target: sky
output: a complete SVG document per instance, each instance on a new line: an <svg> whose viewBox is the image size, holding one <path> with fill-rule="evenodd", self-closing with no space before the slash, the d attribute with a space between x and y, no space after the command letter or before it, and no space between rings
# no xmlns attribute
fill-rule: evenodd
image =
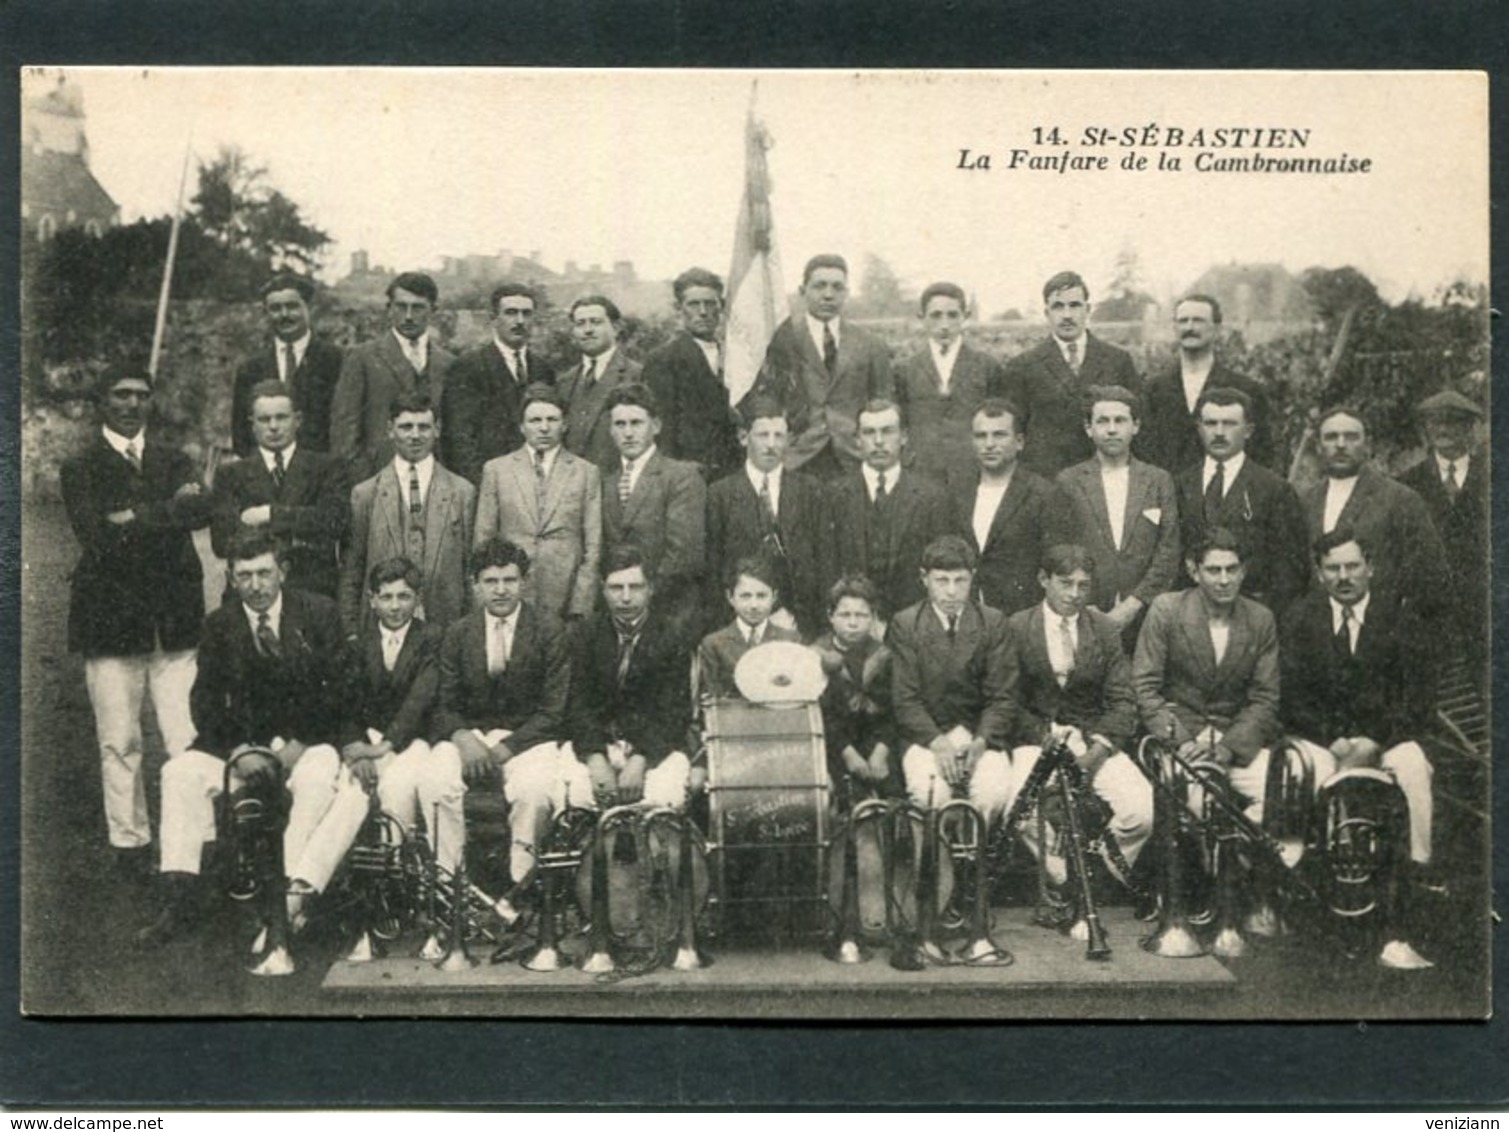
<svg viewBox="0 0 1509 1132"><path fill-rule="evenodd" d="M220 145L237 145L268 169L269 179L336 239L323 275L339 279L357 248L391 268L438 267L441 255L538 251L547 268L631 260L642 278L668 278L692 263L727 272L744 172L743 125L757 79L756 109L775 141L769 155L777 240L791 290L808 255L837 250L858 267L868 251L883 257L911 288L949 277L977 295L984 312L1040 309L1040 282L1061 268L1077 269L1103 294L1119 252L1136 251L1145 289L1166 299L1214 263L1275 261L1289 268L1356 266L1392 300L1430 293L1451 279L1488 277L1487 83L1470 73L659 71L69 68L67 79L83 89L93 170L130 220L172 212L185 148L209 161ZM1184 158L1180 172L1122 171L1121 159L1143 153L1155 167L1159 148L1081 147L1086 127L1141 130L1149 126L1212 130L1235 127L1309 131L1305 150L1222 150L1218 156L1369 158L1372 172L1350 175L1197 173L1190 168L1198 148L1165 149ZM1107 171L1033 172L1006 169L1011 149L1107 155ZM990 171L959 170L960 150L991 154ZM24 75L26 83L53 83L55 71ZM1067 145L1046 144L1054 126Z"/></svg>

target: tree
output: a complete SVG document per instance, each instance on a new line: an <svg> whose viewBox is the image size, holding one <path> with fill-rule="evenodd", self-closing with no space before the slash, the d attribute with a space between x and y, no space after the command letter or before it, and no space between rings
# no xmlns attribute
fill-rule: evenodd
<svg viewBox="0 0 1509 1132"><path fill-rule="evenodd" d="M1123 245L1115 260L1113 277L1105 299L1096 304L1096 316L1107 321L1141 321L1147 307L1154 305L1155 301L1141 286L1141 268L1139 252L1128 242Z"/></svg>
<svg viewBox="0 0 1509 1132"><path fill-rule="evenodd" d="M1333 269L1314 267L1308 268L1300 275L1300 282L1310 298L1316 314L1327 328L1335 330L1350 308L1357 311L1356 317L1369 320L1385 310L1385 305L1374 284L1361 272L1350 266Z"/></svg>
<svg viewBox="0 0 1509 1132"><path fill-rule="evenodd" d="M266 167L254 164L250 157L236 146L222 146L214 160L199 167L198 187L192 199L190 215L204 232L228 250L247 253L268 272L291 269L312 275L318 271L320 254L332 241L327 233L307 222L294 201L268 183Z"/></svg>
<svg viewBox="0 0 1509 1132"><path fill-rule="evenodd" d="M900 317L912 313L913 303L904 292L897 274L883 258L868 252L865 257L863 275L851 309L853 313L861 317L877 318Z"/></svg>

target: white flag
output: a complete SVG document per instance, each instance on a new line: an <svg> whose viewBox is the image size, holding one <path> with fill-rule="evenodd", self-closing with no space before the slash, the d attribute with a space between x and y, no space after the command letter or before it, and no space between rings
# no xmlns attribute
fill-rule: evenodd
<svg viewBox="0 0 1509 1132"><path fill-rule="evenodd" d="M767 131L754 115L753 94L746 124L746 181L738 216L732 264L729 275L729 294L726 330L724 377L731 405L737 406L752 386L763 363L766 349L778 324L785 301L782 272L775 243L766 152L773 144Z"/></svg>

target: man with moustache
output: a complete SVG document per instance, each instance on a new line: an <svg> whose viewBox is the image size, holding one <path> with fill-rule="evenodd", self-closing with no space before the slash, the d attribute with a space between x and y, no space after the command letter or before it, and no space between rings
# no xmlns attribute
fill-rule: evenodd
<svg viewBox="0 0 1509 1132"><path fill-rule="evenodd" d="M695 266L680 274L673 283L676 310L682 321L682 331L645 360L642 378L654 394L662 423L658 443L665 456L697 465L709 484L736 467L741 459L736 424L723 380L723 348L719 338L724 306L724 284L716 274Z"/></svg>
<svg viewBox="0 0 1509 1132"><path fill-rule="evenodd" d="M1144 423L1137 450L1142 459L1173 474L1200 460L1203 454L1196 422L1197 405L1204 390L1220 388L1239 390L1250 399L1252 434L1246 448L1247 455L1258 463L1270 467L1276 458L1273 417L1263 385L1221 364L1215 356L1223 315L1217 298L1204 294L1189 294L1175 306L1175 321L1179 352L1176 364L1149 380L1144 391Z"/></svg>
<svg viewBox="0 0 1509 1132"><path fill-rule="evenodd" d="M344 359L340 349L311 330L309 305L316 293L312 279L291 273L282 273L269 280L261 289L262 304L273 338L242 364L235 376L232 399L231 434L233 450L240 457L250 456L256 444L250 425L251 389L265 381L281 381L291 392L295 410L300 414L299 441L312 451L328 452L331 404Z"/></svg>
<svg viewBox="0 0 1509 1132"><path fill-rule="evenodd" d="M1130 355L1092 335L1086 327L1090 311L1088 287L1081 276L1071 270L1054 274L1043 286L1044 313L1052 334L1047 340L1007 363L999 383L989 391L1014 403L1020 411L1019 425L1027 436L1021 462L1030 470L1049 479L1071 465L1089 459L1094 451L1083 430L1084 400L1089 387L1112 384L1136 393L1141 383Z"/></svg>
<svg viewBox="0 0 1509 1132"><path fill-rule="evenodd" d="M556 376L550 363L529 345L538 302L532 289L523 283L505 282L494 288L490 299L493 315L492 339L459 356L450 371L440 409L443 460L448 468L479 486L486 461L519 449L524 443L520 424L522 391L534 382L553 384Z"/></svg>
<svg viewBox="0 0 1509 1132"><path fill-rule="evenodd" d="M618 465L618 454L613 442L607 407L608 397L616 387L640 380L641 365L627 357L618 347L623 315L613 300L601 295L586 295L573 302L569 314L573 340L582 355L578 364L560 376L559 385L563 402L567 407L565 445L570 452L591 462L605 473L612 473Z"/></svg>
<svg viewBox="0 0 1509 1132"><path fill-rule="evenodd" d="M388 435L388 410L395 396L424 391L436 405L444 402L445 383L455 357L437 341L430 325L438 303L438 289L430 276L417 272L403 272L386 288L389 331L348 351L334 395L331 428L331 451L350 465L353 481L369 478L393 457Z"/></svg>

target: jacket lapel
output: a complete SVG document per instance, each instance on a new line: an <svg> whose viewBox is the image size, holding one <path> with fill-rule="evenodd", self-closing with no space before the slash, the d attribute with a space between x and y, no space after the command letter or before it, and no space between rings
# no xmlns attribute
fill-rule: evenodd
<svg viewBox="0 0 1509 1132"><path fill-rule="evenodd" d="M441 544L446 530L454 493L448 474L437 461L434 465L428 497L425 508L425 574L433 578L438 571Z"/></svg>
<svg viewBox="0 0 1509 1132"><path fill-rule="evenodd" d="M1204 608L1203 599L1198 590L1189 590L1184 600L1182 627L1188 645L1206 671L1214 675L1218 671L1209 630L1209 621ZM1231 656L1237 644L1237 634L1234 625L1228 642L1227 659Z"/></svg>
<svg viewBox="0 0 1509 1132"><path fill-rule="evenodd" d="M604 505L616 509L622 506L622 523L627 524L645 508L648 497L657 492L663 471L662 466L663 459L657 450L642 470L626 503L619 505L616 480L613 484L604 484ZM692 349L700 353L700 349L693 344Z"/></svg>
<svg viewBox="0 0 1509 1132"><path fill-rule="evenodd" d="M1106 542L1111 545L1118 552L1120 548L1115 546L1103 482L1100 477L1098 464L1092 461L1079 466L1077 473L1081 481L1081 491L1089 501L1093 515Z"/></svg>
<svg viewBox="0 0 1509 1132"><path fill-rule="evenodd" d="M558 454L552 467L547 481L543 513L539 517L541 531L556 511L566 490L568 480L575 477L576 457L563 447L558 450Z"/></svg>
<svg viewBox="0 0 1509 1132"><path fill-rule="evenodd" d="M979 549L983 552L1003 537L1008 522L1023 503L1026 491L1021 469L1019 465L1011 477L1006 491L999 502L987 533L987 546Z"/></svg>
<svg viewBox="0 0 1509 1132"><path fill-rule="evenodd" d="M1369 468L1364 468L1359 474L1355 487L1337 519L1337 527L1354 524L1359 513L1367 507L1377 488L1376 474ZM1323 481L1321 498L1322 514L1324 514L1325 492L1327 486Z"/></svg>
<svg viewBox="0 0 1509 1132"><path fill-rule="evenodd" d="M396 473L388 462L377 476L375 505L377 510L381 512L391 544L395 546L403 546L402 515L403 500L399 487Z"/></svg>

